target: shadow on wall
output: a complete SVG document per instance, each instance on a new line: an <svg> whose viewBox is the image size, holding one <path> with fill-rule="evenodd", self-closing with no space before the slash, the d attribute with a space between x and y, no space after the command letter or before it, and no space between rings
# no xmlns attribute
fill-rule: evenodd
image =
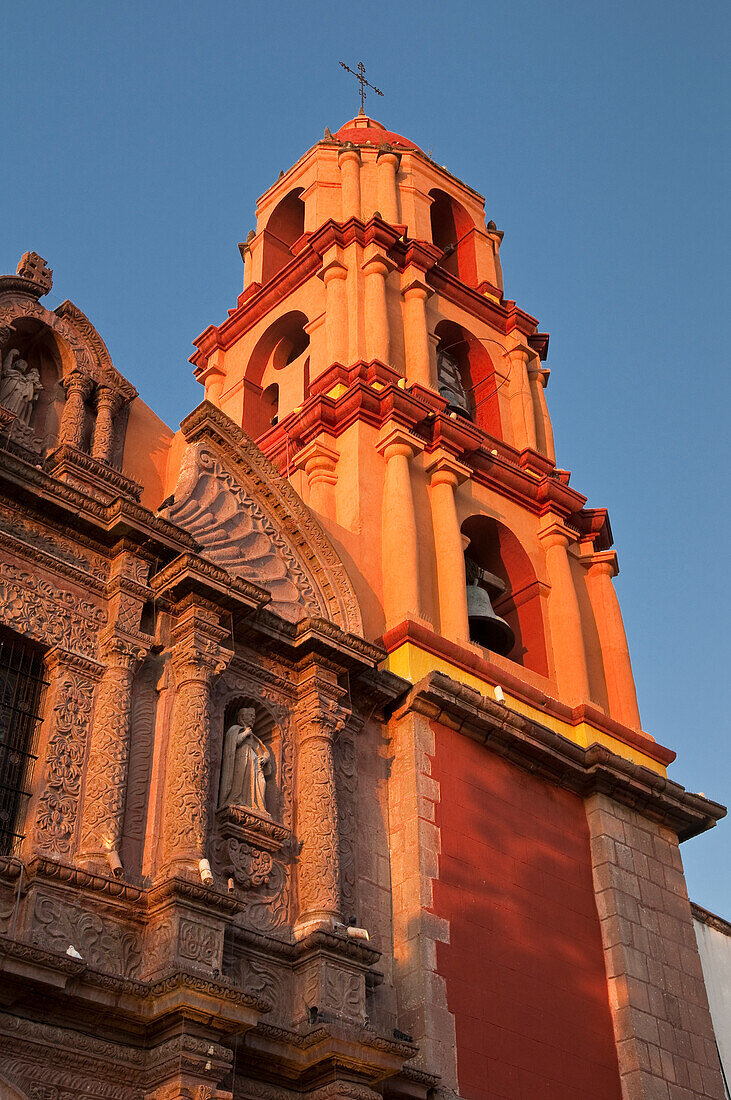
<svg viewBox="0 0 731 1100"><path fill-rule="evenodd" d="M450 922L450 944L437 944L437 969L446 981L448 1008L455 1016L460 1093L469 1100L546 1097L567 1100L619 1100L621 1095L600 930L592 880L588 830L582 800L521 771L453 730L435 725L436 748L432 772L441 789L435 817L441 832L439 880L434 883L433 911Z"/></svg>

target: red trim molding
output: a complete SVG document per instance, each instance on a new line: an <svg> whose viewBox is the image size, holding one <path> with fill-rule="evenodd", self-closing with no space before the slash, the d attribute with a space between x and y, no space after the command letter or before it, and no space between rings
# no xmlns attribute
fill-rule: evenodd
<svg viewBox="0 0 731 1100"><path fill-rule="evenodd" d="M617 722L591 704L569 707L500 666L480 657L474 652L444 638L432 630L414 621L407 620L387 631L379 641L389 654L407 642L480 678L498 683L523 702L540 709L550 716L575 727L585 721L597 729L667 767L676 759L676 753L658 743L645 731L636 731Z"/></svg>

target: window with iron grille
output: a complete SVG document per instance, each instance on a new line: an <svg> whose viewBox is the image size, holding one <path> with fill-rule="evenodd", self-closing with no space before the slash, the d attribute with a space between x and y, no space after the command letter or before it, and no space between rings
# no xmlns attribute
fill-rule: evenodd
<svg viewBox="0 0 731 1100"><path fill-rule="evenodd" d="M38 646L15 634L0 629L0 855L15 855L23 837L22 831L36 757L42 698L45 686L42 650Z"/></svg>

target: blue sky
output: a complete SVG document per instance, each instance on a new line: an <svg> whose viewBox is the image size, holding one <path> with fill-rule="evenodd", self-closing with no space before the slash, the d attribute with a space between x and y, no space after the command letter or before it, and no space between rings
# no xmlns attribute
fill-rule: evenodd
<svg viewBox="0 0 731 1100"><path fill-rule="evenodd" d="M726 353L729 217L728 69L729 7L723 2L514 0L509 4L466 2L277 3L46 3L29 0L4 11L0 271L13 271L21 252L35 248L55 270L52 306L70 297L99 328L116 364L163 419L174 426L203 396L187 364L193 338L234 304L243 276L236 244L247 237L257 196L330 126L333 131L358 111L357 88L336 62L363 62L385 96L367 105L388 127L408 136L487 197L487 215L506 231L502 254L506 292L551 332L549 398L560 464L573 471L572 484L610 513L622 571L618 582L646 730L679 752L671 776L691 789L731 803L728 737L729 537L726 450L731 391ZM708 907L731 917L728 824L683 846L690 895Z"/></svg>

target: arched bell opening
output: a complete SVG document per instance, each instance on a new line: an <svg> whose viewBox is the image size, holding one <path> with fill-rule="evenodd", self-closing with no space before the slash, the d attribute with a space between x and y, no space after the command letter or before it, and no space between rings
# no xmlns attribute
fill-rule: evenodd
<svg viewBox="0 0 731 1100"><path fill-rule="evenodd" d="M445 320L436 325L435 334L438 338L437 353L437 368L439 392L448 402L448 411L467 417L485 432L496 438L503 438L498 396L498 379L492 359L481 341L461 325Z"/></svg>
<svg viewBox="0 0 731 1100"><path fill-rule="evenodd" d="M262 400L264 416L268 421L269 425L272 426L276 424L278 420L279 392L279 387L277 383L272 383L262 391Z"/></svg>
<svg viewBox="0 0 731 1100"><path fill-rule="evenodd" d="M244 403L242 427L254 440L269 430L272 426L304 401L309 388L309 348L310 338L306 330L308 317L300 311L291 311L276 320L258 340L249 358L244 377Z"/></svg>
<svg viewBox="0 0 731 1100"><path fill-rule="evenodd" d="M544 676L548 676L548 666L540 586L528 554L513 533L503 524L491 517L476 514L465 520L460 530L469 541L465 554L471 639L478 644Z"/></svg>
<svg viewBox="0 0 731 1100"><path fill-rule="evenodd" d="M430 212L432 239L435 246L442 249L443 255L438 262L441 267L466 284L475 286L477 282L477 270L474 231L476 227L473 220L465 208L445 192L439 189L434 189L428 194L432 200Z"/></svg>
<svg viewBox="0 0 731 1100"><path fill-rule="evenodd" d="M6 330L0 343L0 365L3 375L8 374L11 367L21 371L35 390L35 394L27 423L36 439L40 440L46 449L53 447L58 439L60 423L65 397L61 383L64 373L64 363L68 371L76 365L71 351L64 343L47 325L37 318L19 317ZM93 412L89 409L87 437L87 443L91 436L93 425Z"/></svg>
<svg viewBox="0 0 731 1100"><path fill-rule="evenodd" d="M294 254L292 247L304 232L305 212L305 205L301 197L303 188L297 188L282 199L271 214L263 231L262 282L266 283L292 260Z"/></svg>

